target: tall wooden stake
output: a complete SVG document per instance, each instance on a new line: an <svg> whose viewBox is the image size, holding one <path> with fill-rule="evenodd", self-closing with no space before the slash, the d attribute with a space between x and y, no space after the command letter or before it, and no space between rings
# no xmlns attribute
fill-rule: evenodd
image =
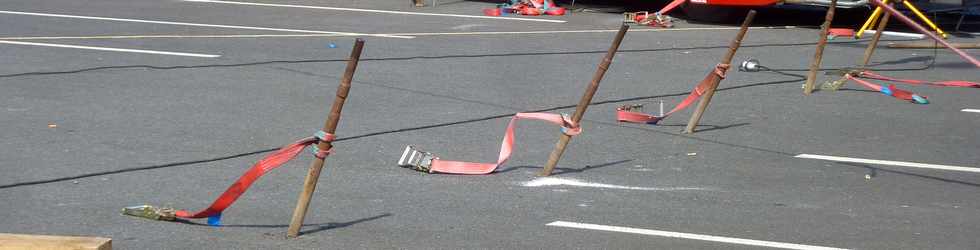
<svg viewBox="0 0 980 250"><path fill-rule="evenodd" d="M329 115L323 128L324 132L332 134L334 133L338 124L342 110L344 104L348 95L353 77L363 48L364 40L360 39L356 39L346 70L340 84L337 89L336 95ZM324 164L324 159L317 158L315 157L311 163L304 184L303 189L299 196L290 225L287 232L287 237L297 237L301 228L311 199L316 187L320 173ZM331 142L327 141L320 141L316 146L321 150L328 150L332 148Z"/></svg>
<svg viewBox="0 0 980 250"><path fill-rule="evenodd" d="M576 107L576 111L570 119L578 125L599 86L603 77L610 65L629 27L627 24L623 24L619 30L605 56L599 65L597 70L594 75L591 82ZM548 176L552 173L571 138L572 137L562 132L554 150L550 155L548 160L543 170L537 175L542 176Z"/></svg>
<svg viewBox="0 0 980 250"><path fill-rule="evenodd" d="M710 102L716 89L722 79L718 74L711 73L708 77L709 85L707 89L699 102L697 107L685 129L685 133L692 134L695 128L699 122ZM756 14L756 11L752 10L746 16L736 37L731 41L729 49L727 53L720 63L723 64L730 64L733 58L740 46L742 41L748 30L748 26L752 23Z"/></svg>
<svg viewBox="0 0 980 250"><path fill-rule="evenodd" d="M891 6L885 4L880 0L870 0L870 2L882 8L886 13L890 13L896 19L917 31L927 36L951 50L967 61L979 68L980 68L980 61L969 54L957 48L940 37L931 31L920 25Z"/></svg>
<svg viewBox="0 0 980 250"><path fill-rule="evenodd" d="M815 54L810 66L806 81L804 87L804 94L807 95L811 94L814 88L817 72L819 69L822 59L823 52L826 45L828 32L834 17L837 1L838 0L832 0L829 8L826 14L825 20L821 27L820 36L817 45Z"/></svg>
<svg viewBox="0 0 980 250"><path fill-rule="evenodd" d="M865 52L861 65L863 67L867 67L874 52L877 46L885 28L890 18L890 13L884 13L884 15L881 19L877 26L876 31Z"/></svg>

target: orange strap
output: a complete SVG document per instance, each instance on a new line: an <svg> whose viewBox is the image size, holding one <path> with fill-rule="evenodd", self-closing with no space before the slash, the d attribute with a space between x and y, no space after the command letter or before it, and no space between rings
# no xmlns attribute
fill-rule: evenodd
<svg viewBox="0 0 980 250"><path fill-rule="evenodd" d="M566 116L556 114L544 113L518 113L513 116L506 129L504 137L502 141L498 158L497 163L486 163L455 161L436 159L432 160L431 172L458 174L467 174L471 175L486 174L493 172L496 168L505 163L511 155L514 148L514 139L515 141L514 126L519 119L528 119L545 121L551 123L561 126L563 133L574 136L580 134L582 130L576 123Z"/></svg>

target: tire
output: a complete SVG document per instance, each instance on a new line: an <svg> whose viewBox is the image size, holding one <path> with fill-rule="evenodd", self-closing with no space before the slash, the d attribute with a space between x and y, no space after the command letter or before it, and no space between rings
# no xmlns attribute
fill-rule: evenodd
<svg viewBox="0 0 980 250"><path fill-rule="evenodd" d="M727 23L739 20L747 14L748 9L742 8L719 6L714 6L702 4L693 4L688 2L681 6L682 11L684 12L688 19L696 21L715 23Z"/></svg>

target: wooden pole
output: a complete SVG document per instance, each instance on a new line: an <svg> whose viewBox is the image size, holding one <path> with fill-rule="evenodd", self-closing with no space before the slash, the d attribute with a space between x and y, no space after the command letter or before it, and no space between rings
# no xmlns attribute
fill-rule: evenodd
<svg viewBox="0 0 980 250"><path fill-rule="evenodd" d="M826 45L828 32L834 17L837 1L838 0L832 0L829 8L826 14L824 23L822 25L819 39L817 45L815 54L810 66L806 81L804 87L804 94L807 95L811 94L814 88L814 83L816 79L817 72L819 69L822 59L823 52Z"/></svg>
<svg viewBox="0 0 980 250"><path fill-rule="evenodd" d="M356 39L346 70L340 84L337 89L335 98L329 115L322 130L330 134L334 133L339 122L342 109L348 95L353 77L363 48L364 40L360 39ZM299 196L290 225L287 232L287 237L297 237L301 228L311 199L316 187L325 160L315 157L310 165L308 174L305 179L303 189ZM321 150L330 150L332 146L331 142L327 141L320 141L316 146Z"/></svg>
<svg viewBox="0 0 980 250"><path fill-rule="evenodd" d="M591 81L576 107L576 111L570 119L577 124L580 122L598 87L603 77L610 65L629 27L625 22L619 30L605 56L599 65ZM572 136L562 133L544 168L538 175L541 176L548 176L552 173Z"/></svg>
<svg viewBox="0 0 980 250"><path fill-rule="evenodd" d="M685 129L685 133L692 134L695 128L699 122L710 102L716 89L722 79L718 74L710 73L708 76L709 85L707 89L699 102L697 107ZM723 64L730 64L733 58L740 46L742 41L748 30L749 26L753 21L757 11L751 10L746 16L736 37L731 41L729 49L727 53L720 63Z"/></svg>
<svg viewBox="0 0 980 250"><path fill-rule="evenodd" d="M866 68L879 42L885 28L890 18L890 13L885 13L884 15L878 24L876 31L865 52L861 66Z"/></svg>

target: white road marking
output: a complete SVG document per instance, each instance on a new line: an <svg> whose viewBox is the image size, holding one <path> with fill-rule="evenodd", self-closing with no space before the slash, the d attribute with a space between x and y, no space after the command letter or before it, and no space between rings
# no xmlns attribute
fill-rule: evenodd
<svg viewBox="0 0 980 250"><path fill-rule="evenodd" d="M591 187L598 188L620 189L631 190L662 191L677 191L700 190L706 190L706 188L694 187L640 187L606 184L585 182L573 179L568 179L549 177L542 177L523 184L523 186L528 187L557 186L565 185L566 186Z"/></svg>
<svg viewBox="0 0 980 250"><path fill-rule="evenodd" d="M545 225L549 226L562 227L603 231L627 233L687 239L727 243L745 245L788 249L807 250L846 250L842 248L827 247L789 243L745 239L729 237L707 235L664 231L647 229L624 227L581 223L560 221L556 221Z"/></svg>
<svg viewBox="0 0 980 250"><path fill-rule="evenodd" d="M318 6L300 5L280 4L257 3L249 2L226 1L216 0L183 0L189 2L216 3L226 4L247 5L257 6L276 7L316 9L346 11L375 13L392 14L414 15L429 16L457 17L466 18L491 19L509 20L528 21L558 23L563 23L568 22L563 20L540 19L530 18L507 17L489 16L467 15L435 13L412 12L398 11L366 9L334 7Z"/></svg>
<svg viewBox="0 0 980 250"><path fill-rule="evenodd" d="M944 170L980 173L980 168L953 166L947 165L929 164L909 162L893 161L868 159L845 157L830 156L807 154L800 154L794 157L802 158L826 160L842 162L861 163L883 165L899 166L917 168L933 169Z"/></svg>
<svg viewBox="0 0 980 250"><path fill-rule="evenodd" d="M359 34L247 34L245 35L114 35L92 36L54 36L32 37L0 37L0 40L47 40L70 39L133 39L156 38L278 38L301 37L330 37L353 36L359 36ZM476 36L483 35L512 35L535 34L554 34L577 33L613 33L619 30L562 30L540 31L499 31L477 32L455 32L433 33L403 33L373 34L371 35L406 36L441 36L472 35ZM683 28L661 29L632 29L628 32L661 32L694 31L731 30L738 29L738 27L708 27L704 28ZM803 26L774 26L770 27L750 27L750 29L792 29L801 27Z"/></svg>
<svg viewBox="0 0 980 250"><path fill-rule="evenodd" d="M965 112L980 113L980 109L963 109L960 111Z"/></svg>
<svg viewBox="0 0 980 250"><path fill-rule="evenodd" d="M123 52L133 53L154 54L165 55L182 56L193 57L216 58L221 56L219 55L190 53L158 51L151 50L129 49L87 46L73 45L42 43L29 42L5 41L0 40L0 44L9 44L22 45L37 46L52 47L67 48L93 50Z"/></svg>
<svg viewBox="0 0 980 250"><path fill-rule="evenodd" d="M27 12L11 11L0 11L0 14L10 14L35 16L54 17L110 21L114 21L159 24L204 27L255 30L276 31L305 33L328 34L332 34L352 36L373 36L378 37L401 38L409 39L414 37L391 35L372 34L343 32L322 31L314 30L292 29L275 28L246 26L209 24L165 21L118 18L105 17L87 16L58 14Z"/></svg>

